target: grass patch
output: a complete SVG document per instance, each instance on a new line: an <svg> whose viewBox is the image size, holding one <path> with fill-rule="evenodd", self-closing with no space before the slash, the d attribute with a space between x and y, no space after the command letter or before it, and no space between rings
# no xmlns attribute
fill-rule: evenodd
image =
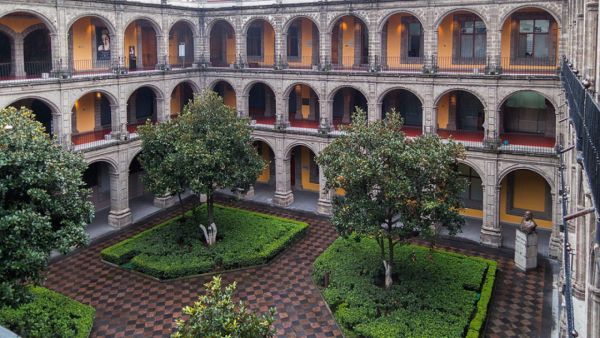
<svg viewBox="0 0 600 338"><path fill-rule="evenodd" d="M16 308L6 307L0 308L0 324L23 337L70 337L83 338L88 337L92 328L95 315L95 310L90 306L82 304L65 296L58 293L42 287L31 287L30 290L32 298L29 302L22 304Z"/></svg>
<svg viewBox="0 0 600 338"><path fill-rule="evenodd" d="M101 255L103 259L112 263L162 279L169 279L191 275L263 264L267 262L297 239L309 224L292 220L230 207L215 206L215 221L218 230L217 243L210 247L206 246L203 234L197 224L207 224L206 206L202 205L193 213L189 211L185 222L181 222L181 215L101 251Z"/></svg>
<svg viewBox="0 0 600 338"><path fill-rule="evenodd" d="M486 317L496 271L496 262L477 257L472 257L413 245L399 246L395 248L394 284L388 291L381 287L384 271L376 241L372 239L359 240L338 238L314 263L313 278L318 285L323 286L325 274L329 272L329 287L322 289L323 295L347 337L479 337Z"/></svg>

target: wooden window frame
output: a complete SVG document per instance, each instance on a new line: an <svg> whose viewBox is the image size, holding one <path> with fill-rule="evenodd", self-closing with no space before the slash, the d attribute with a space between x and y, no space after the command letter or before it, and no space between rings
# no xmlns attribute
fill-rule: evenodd
<svg viewBox="0 0 600 338"><path fill-rule="evenodd" d="M537 65L546 65L550 66L556 64L557 42L557 37L554 31L556 23L552 16L546 13L516 13L511 16L511 33L510 35L511 41L510 45L511 55L510 54L511 64L518 65L527 65L533 63ZM551 49L549 57L538 58L534 55L531 57L521 57L519 51L519 39L521 35L527 35L532 34L533 36L533 50L535 54L535 45L536 35L547 35L549 38L550 49ZM548 33L521 33L520 30L520 20L533 20L535 25L535 20L548 20L549 24ZM547 60L543 63L539 63L540 60Z"/></svg>
<svg viewBox="0 0 600 338"><path fill-rule="evenodd" d="M402 31L401 38L401 46L405 47L401 49L401 64L407 64L422 63L424 54L424 32L423 27L420 21L414 17L410 16L405 16L401 18L401 24L406 28ZM409 30L412 23L419 23L420 29L419 39L420 39L419 51L419 55L415 57L413 56L409 56L408 52L410 48L410 34Z"/></svg>
<svg viewBox="0 0 600 338"><path fill-rule="evenodd" d="M302 25L297 22L293 23L292 23L288 29L288 31L286 39L286 49L288 60L288 61L295 62L300 62L302 59L302 28L301 30ZM289 52L290 52L290 47L291 37L289 33L292 28L295 28L297 33L297 43L298 55L294 56L291 56Z"/></svg>
<svg viewBox="0 0 600 338"><path fill-rule="evenodd" d="M464 14L460 15L454 15L453 22L454 22L453 37L453 64L484 64L487 54L487 27L482 19L476 15L472 14ZM472 36L473 46L472 53L472 57L463 57L459 54L462 48L461 43L463 34ZM484 46L484 56L480 58L475 56L477 36L483 36ZM462 29L464 22L473 21L473 33L462 33ZM485 33L476 33L475 28L475 21L483 22L485 29Z"/></svg>
<svg viewBox="0 0 600 338"><path fill-rule="evenodd" d="M476 171L469 167L465 165L468 169L468 173L466 175L460 172L460 176L466 180L468 184L468 197L465 201L463 198L464 206L466 208L478 210L483 210L483 190L482 193L482 197L481 201L475 200L471 198L471 190L472 178L476 178L483 182L481 178Z"/></svg>
<svg viewBox="0 0 600 338"><path fill-rule="evenodd" d="M260 62L264 61L264 23L261 22L261 24L255 23L256 24L251 24L246 35L246 39L247 45L246 49L247 57L249 62ZM258 34L260 41L260 47L258 51L260 53L255 55L249 53L250 44L248 42L249 37L251 29L255 29L259 30L260 34Z"/></svg>

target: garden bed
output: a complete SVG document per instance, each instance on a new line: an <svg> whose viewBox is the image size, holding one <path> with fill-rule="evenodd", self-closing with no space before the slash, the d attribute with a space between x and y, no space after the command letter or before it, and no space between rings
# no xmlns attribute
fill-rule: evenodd
<svg viewBox="0 0 600 338"><path fill-rule="evenodd" d="M207 246L198 224L207 225L206 216L206 205L197 208L195 215L190 212L186 213L186 222L180 222L181 216L176 217L108 248L104 249L101 253L102 258L111 263L161 279L168 279L264 264L295 241L307 228L308 224L292 220L230 207L215 206L215 222L217 226L217 243L212 246Z"/></svg>
<svg viewBox="0 0 600 338"><path fill-rule="evenodd" d="M22 337L68 337L83 338L88 337L92 328L95 315L95 310L90 306L82 304L65 296L58 293L42 287L32 287L30 290L32 299L28 302L21 305L15 308L6 307L0 308L0 325L4 326Z"/></svg>
<svg viewBox="0 0 600 338"><path fill-rule="evenodd" d="M384 273L378 244L372 239L359 240L338 238L314 263L313 279L322 289L323 296L330 307L338 323L347 337L479 337L484 324L491 295L496 271L496 262L478 257L471 257L414 245L397 246L395 250L394 285L387 290L381 286ZM328 286L324 285L326 279L330 280Z"/></svg>

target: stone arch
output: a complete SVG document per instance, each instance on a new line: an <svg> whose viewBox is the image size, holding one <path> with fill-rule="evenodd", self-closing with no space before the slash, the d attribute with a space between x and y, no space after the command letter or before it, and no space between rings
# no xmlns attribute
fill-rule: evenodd
<svg viewBox="0 0 600 338"><path fill-rule="evenodd" d="M119 171L118 163L114 160L112 158L106 157L98 157L100 158L95 158L89 161L87 161L88 167L93 164L96 163L104 163L108 165L111 170L111 173L118 173Z"/></svg>
<svg viewBox="0 0 600 338"><path fill-rule="evenodd" d="M533 8L541 10L546 12L551 15L557 24L559 29L563 29L562 28L561 16L553 10L546 6L537 4L524 4L513 8L502 16L498 21L499 27L502 27L506 21L510 18L511 15L521 10L529 8Z"/></svg>
<svg viewBox="0 0 600 338"><path fill-rule="evenodd" d="M251 24L259 20L262 20L268 23L277 35L277 31L274 29L277 27L276 23L267 16L263 16L261 15L259 16L253 16L245 22L243 26L242 27L241 34L245 36L247 33L247 31Z"/></svg>
<svg viewBox="0 0 600 338"><path fill-rule="evenodd" d="M179 18L174 21L169 25L168 30L169 34L170 33L176 24L182 23L186 25L189 28L192 33L195 39L198 35L198 29L196 25L190 20L186 18Z"/></svg>
<svg viewBox="0 0 600 338"><path fill-rule="evenodd" d="M207 89L213 91L214 91L214 88L218 83L223 82L227 84L237 92L234 85L231 81L224 79L215 79L211 81L206 88ZM249 88L248 91L249 93Z"/></svg>
<svg viewBox="0 0 600 338"><path fill-rule="evenodd" d="M417 97L423 106L424 106L426 101L424 99L418 92L414 90L404 86L398 86L396 85L389 88L388 88L379 95L377 99L377 104L382 104L384 99L386 95L396 90L404 90L408 92L409 92Z"/></svg>
<svg viewBox="0 0 600 338"><path fill-rule="evenodd" d="M336 87L331 90L327 96L327 100L332 102L334 98L338 91L344 88L350 88L354 89L358 91L366 98L367 102L368 105L369 97L366 90L358 86L357 86L350 84L344 84Z"/></svg>
<svg viewBox="0 0 600 338"><path fill-rule="evenodd" d="M40 102L46 106L50 111L50 116L43 116L46 118L39 117L38 118L36 114L36 120L44 125L48 133L52 135L61 136L61 130L63 129L61 125L61 111L55 103L48 99L40 96L34 95L25 95L12 100L7 106L12 106L19 110L22 107L18 106L13 105L22 100L36 100Z"/></svg>
<svg viewBox="0 0 600 338"><path fill-rule="evenodd" d="M141 15L130 18L126 23L123 24L123 32L133 23L137 21L147 21L152 27L155 31L157 37L162 36L163 36L163 31L161 25L153 19L147 16Z"/></svg>
<svg viewBox="0 0 600 338"><path fill-rule="evenodd" d="M253 86L260 83L264 85L268 88L275 94L275 98L277 98L277 92L272 85L267 82L269 81L257 80L253 80L245 85L244 90L243 88L242 95L245 96L249 96L249 94Z"/></svg>
<svg viewBox="0 0 600 338"><path fill-rule="evenodd" d="M307 82L303 81L298 81L292 83L285 88L283 92L283 98L287 98L295 86L300 85L306 86L310 88L317 96L318 99L320 99L321 95L322 94L318 91L311 85Z"/></svg>
<svg viewBox="0 0 600 338"><path fill-rule="evenodd" d="M125 96L127 99L137 90L143 87L148 87L153 90L153 91L156 96L157 100L163 99L166 97L165 96L162 90L157 86L153 84L149 83L142 83L138 85L131 87L131 89L127 92Z"/></svg>
<svg viewBox="0 0 600 338"><path fill-rule="evenodd" d="M484 98L481 94L474 90L462 87L454 87L456 88L451 88L444 91L436 96L434 101L433 103L433 107L437 107L439 103L443 96L454 91L462 91L467 92L473 95L481 102L483 106L486 111L488 110L488 106L487 103Z"/></svg>
<svg viewBox="0 0 600 338"><path fill-rule="evenodd" d="M499 172L498 177L496 184L499 188L502 182L509 174L518 170L526 170L531 171L537 174L545 180L551 190L551 194L555 192L556 188L552 177L549 177L547 172L537 166L532 165L528 164L515 164L508 167Z"/></svg>
<svg viewBox="0 0 600 338"><path fill-rule="evenodd" d="M313 144L301 141L294 141L286 146L284 149L283 154L282 154L284 159L290 159L290 156L293 149L299 146L303 146L310 150L316 157L319 153L319 152L315 146Z"/></svg>
<svg viewBox="0 0 600 338"><path fill-rule="evenodd" d="M115 27L109 19L99 14L89 12L85 12L76 16L69 21L66 27L67 27L67 33L77 21L83 18L90 17L100 20L103 24L105 24L108 29L111 36L115 36L117 33L117 31Z"/></svg>
<svg viewBox="0 0 600 338"><path fill-rule="evenodd" d="M497 110L498 111L502 108L503 104L512 96L515 94L522 92L534 92L542 96L547 100L548 100L553 107L555 111L555 114L558 114L558 110L557 108L558 106L554 99L546 93L539 91L535 89L531 89L527 88L525 89L519 88L521 89L516 89L509 92L505 95L498 101Z"/></svg>
<svg viewBox="0 0 600 338"><path fill-rule="evenodd" d="M45 15L37 11L32 10L28 9L16 9L14 10L8 11L4 13L0 13L0 18L7 16L12 14L23 13L29 14L34 16L41 20L45 28L49 30L51 35L53 34L57 34L57 29L56 27L50 19ZM27 34L23 34L23 38L25 35Z"/></svg>
<svg viewBox="0 0 600 338"><path fill-rule="evenodd" d="M211 37L210 36L212 30L216 24L220 22L224 22L232 28L235 33L236 31L234 22L233 22L225 17L218 17L220 18L215 18L211 20L207 23L206 28L207 36Z"/></svg>
<svg viewBox="0 0 600 338"><path fill-rule="evenodd" d="M0 31L8 36L12 39L14 40L17 37L18 33L16 32L11 28L2 24L0 24Z"/></svg>
<svg viewBox="0 0 600 338"><path fill-rule="evenodd" d="M71 107L75 104L75 102L84 96L89 94L98 92L101 93L106 96L109 101L111 105L119 105L119 102L116 95L105 89L98 88L94 88L94 89L87 90L81 93L82 94L77 94L77 97L73 100L72 100L70 105L68 106Z"/></svg>
<svg viewBox="0 0 600 338"><path fill-rule="evenodd" d="M467 166L474 170L479 176L482 180L482 181L485 186L486 182L484 181L485 175L485 173L483 169L475 162L467 158L463 159L459 159L458 162L459 163Z"/></svg>
<svg viewBox="0 0 600 338"><path fill-rule="evenodd" d="M44 97L35 95L24 95L16 98L11 98L10 102L12 102L5 106L11 106L18 101L31 99L32 100L37 100L41 101L48 106L51 110L53 115L60 115L61 111L55 103L48 99ZM14 107L18 109L21 107Z"/></svg>
<svg viewBox="0 0 600 338"><path fill-rule="evenodd" d="M421 16L414 11L410 9L401 9L399 10L395 10L391 11L385 15L378 21L376 29L377 29L377 34L381 34L382 31L384 26L388 21L391 17L397 14L407 14L414 17L418 20L422 27L424 32L426 26L425 24L426 22Z"/></svg>
<svg viewBox="0 0 600 338"><path fill-rule="evenodd" d="M435 33L436 32L437 32L442 21L449 15L458 12L469 12L477 16L483 21L485 25L487 30L490 30L492 26L490 21L489 18L484 15L480 11L470 8L458 7L460 8L455 8L447 11L441 14L435 21L433 25Z"/></svg>
<svg viewBox="0 0 600 338"><path fill-rule="evenodd" d="M282 26L282 33L287 34L287 32L290 26L295 20L300 19L306 19L310 21L316 26L318 31L320 32L321 28L318 21L314 18L308 15L304 14L296 14L298 15L294 15L286 20Z"/></svg>
<svg viewBox="0 0 600 338"><path fill-rule="evenodd" d="M370 22L367 17L362 15L356 12L350 11L349 12L345 12L337 15L330 20L327 25L327 33L331 33L333 29L335 24L342 18L346 16L353 16L359 19L369 30L370 26Z"/></svg>
<svg viewBox="0 0 600 338"><path fill-rule="evenodd" d="M277 154L276 149L277 151L276 145L268 138L256 135L253 135L252 138L252 142L262 142L266 144L271 150L275 154Z"/></svg>
<svg viewBox="0 0 600 338"><path fill-rule="evenodd" d="M127 169L128 171L130 167L134 160L135 159L142 153L142 149L143 148L139 147L135 149L131 149L134 151L130 152L130 153L127 159Z"/></svg>
<svg viewBox="0 0 600 338"><path fill-rule="evenodd" d="M173 90L179 86L179 85L184 84L184 83L189 85L192 89L195 95L201 92L201 90L200 88L193 80L189 79L185 79L177 82L165 92L172 94Z"/></svg>

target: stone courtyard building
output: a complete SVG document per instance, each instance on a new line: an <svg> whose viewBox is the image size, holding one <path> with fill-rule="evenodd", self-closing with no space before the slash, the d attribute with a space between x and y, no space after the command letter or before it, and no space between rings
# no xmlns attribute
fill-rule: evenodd
<svg viewBox="0 0 600 338"><path fill-rule="evenodd" d="M577 142L576 128L569 122L572 107L559 77L564 55L592 93L600 87L600 56L598 50L598 0L498 1L430 1L206 0L56 0L39 2L11 0L0 2L0 106L28 106L62 146L83 155L90 166L84 175L97 210L107 210L106 221L116 228L132 223L131 200L147 194L139 177L144 173L137 159L141 147L135 128L149 119L157 124L175 117L193 95L207 88L221 94L225 103L251 119L256 148L269 163L254 186L275 205L289 207L301 196L320 214L330 214L333 191L324 191L325 180L313 158L342 132L341 127L349 123L355 106L366 110L369 120L381 120L392 108L400 112L405 121L404 131L409 137L432 133L464 144L468 153L459 170L470 184L463 197L465 208L462 213L476 224L480 244L495 247L514 245L514 230L526 209L533 212L551 258L562 259L564 240L562 201L570 200L569 213L589 208L594 202L592 189L576 150L565 153L567 192L561 189L559 145L565 149ZM573 291L575 306L575 325L580 337L600 337L600 279L595 212L570 222L568 241L573 248ZM172 203L169 197L155 196L154 203L161 207ZM568 318L562 322L566 336Z"/></svg>

